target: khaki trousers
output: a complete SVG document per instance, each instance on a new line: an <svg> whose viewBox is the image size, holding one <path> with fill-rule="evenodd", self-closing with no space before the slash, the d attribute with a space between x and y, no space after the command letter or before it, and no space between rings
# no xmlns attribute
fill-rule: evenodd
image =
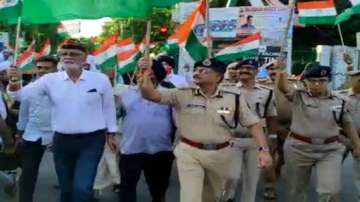
<svg viewBox="0 0 360 202"><path fill-rule="evenodd" d="M336 143L320 145L309 144L296 140L292 138L288 138L285 143L284 148L285 160L284 175L286 183L287 201L296 202L307 202L307 193L310 181L311 173L313 168L315 169L317 180L316 190L319 196L319 202L336 202L340 201L341 176L342 162L342 155L345 148L342 144L336 142Z"/></svg>
<svg viewBox="0 0 360 202"><path fill-rule="evenodd" d="M236 167L238 163L236 159L232 148L228 147L218 150L211 151L198 149L181 142L176 147L174 151L177 163L180 185L180 202L214 202L221 195L226 179L232 178L236 177L231 175ZM203 194L204 188L204 183L207 183L208 189ZM208 190L212 190L212 192L208 192Z"/></svg>
<svg viewBox="0 0 360 202"><path fill-rule="evenodd" d="M355 180L354 178L355 182L354 181L355 185L355 186L357 190L357 200L355 201L360 202L360 159L355 159L354 157L354 164L353 162L354 170L354 174Z"/></svg>
<svg viewBox="0 0 360 202"><path fill-rule="evenodd" d="M228 191L225 198L228 199L234 198L236 202L255 202L258 181L260 176L260 170L257 165L257 160L256 155L257 151L255 141L251 138L234 138L232 141L233 149L236 153L236 157L238 158L240 170L236 171L239 172L236 174L237 178L232 180L228 181L227 188Z"/></svg>

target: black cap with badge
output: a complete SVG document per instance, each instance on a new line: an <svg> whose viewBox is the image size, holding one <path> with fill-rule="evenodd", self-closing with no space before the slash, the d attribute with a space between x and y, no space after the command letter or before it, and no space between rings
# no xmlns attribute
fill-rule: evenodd
<svg viewBox="0 0 360 202"><path fill-rule="evenodd" d="M239 68L241 68L243 66L250 66L256 69L258 68L259 64L257 60L253 59L247 59L245 60L244 60L238 63L237 66Z"/></svg>
<svg viewBox="0 0 360 202"><path fill-rule="evenodd" d="M197 61L194 65L194 69L196 69L198 67L203 67L212 69L212 70L221 74L224 74L226 71L226 64L216 59L212 58L208 59L202 60L201 61Z"/></svg>
<svg viewBox="0 0 360 202"><path fill-rule="evenodd" d="M329 77L327 78L331 79L331 68L327 66L323 66L318 64L312 64L308 65L304 73L304 79L312 78Z"/></svg>

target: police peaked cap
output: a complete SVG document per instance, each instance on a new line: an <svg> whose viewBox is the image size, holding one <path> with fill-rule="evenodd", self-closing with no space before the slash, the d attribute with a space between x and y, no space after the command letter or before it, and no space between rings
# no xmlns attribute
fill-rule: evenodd
<svg viewBox="0 0 360 202"><path fill-rule="evenodd" d="M254 68L254 69L258 69L259 65L258 61L254 59L247 59L242 61L241 61L237 64L237 68L242 68L240 67L247 65L245 66L250 66Z"/></svg>
<svg viewBox="0 0 360 202"><path fill-rule="evenodd" d="M194 69L196 69L198 67L203 67L212 69L212 70L221 74L224 74L226 71L226 64L216 59L212 58L208 59L202 60L201 61L197 61L194 65Z"/></svg>
<svg viewBox="0 0 360 202"><path fill-rule="evenodd" d="M312 64L308 65L304 73L304 79L312 78L327 77L330 79L331 79L331 68L327 66L323 66L318 64Z"/></svg>

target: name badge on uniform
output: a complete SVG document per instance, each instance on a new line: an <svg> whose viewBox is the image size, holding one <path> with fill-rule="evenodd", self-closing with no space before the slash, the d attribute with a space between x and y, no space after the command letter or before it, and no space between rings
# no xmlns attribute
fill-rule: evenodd
<svg viewBox="0 0 360 202"><path fill-rule="evenodd" d="M206 110L206 106L205 105L195 104L187 104L187 107L190 108L198 108Z"/></svg>
<svg viewBox="0 0 360 202"><path fill-rule="evenodd" d="M217 109L217 113L221 115L226 115L230 114L231 111L230 110L228 107L219 107L221 108Z"/></svg>

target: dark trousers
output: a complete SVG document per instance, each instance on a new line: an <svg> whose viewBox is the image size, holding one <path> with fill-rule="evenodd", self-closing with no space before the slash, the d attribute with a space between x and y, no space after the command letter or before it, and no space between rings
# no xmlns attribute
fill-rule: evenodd
<svg viewBox="0 0 360 202"><path fill-rule="evenodd" d="M164 202L168 186L172 168L172 163L174 158L173 153L168 151L164 151L152 155L140 153L142 154L121 155L119 166L120 166L121 181L120 188L120 202L136 202L136 192L137 184L139 180L142 171L143 171L153 202Z"/></svg>
<svg viewBox="0 0 360 202"><path fill-rule="evenodd" d="M54 157L55 167L59 182L61 192L60 199L61 202L93 202L93 186L97 171L97 167L103 153L105 141L105 131L103 130L87 134L63 134L55 133L53 146L54 148Z"/></svg>
<svg viewBox="0 0 360 202"><path fill-rule="evenodd" d="M20 187L19 196L19 202L33 202L33 196L38 175L39 167L44 153L47 147L41 145L41 139L37 140L39 141L34 142L26 141L24 140L21 146L21 160L22 172L19 183Z"/></svg>

